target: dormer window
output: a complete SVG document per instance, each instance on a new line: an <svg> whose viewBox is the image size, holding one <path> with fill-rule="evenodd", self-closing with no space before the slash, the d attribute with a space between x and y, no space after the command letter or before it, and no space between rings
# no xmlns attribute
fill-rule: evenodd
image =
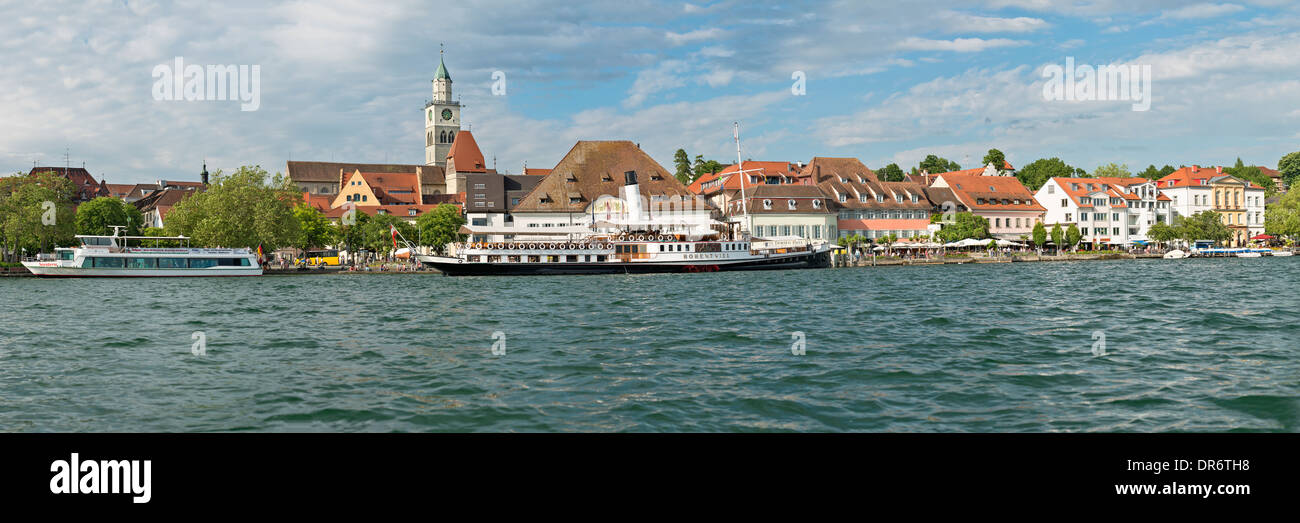
<svg viewBox="0 0 1300 523"><path fill-rule="evenodd" d="M899 194L895 194L895 199L897 203L902 203L903 201L903 195Z"/></svg>
<svg viewBox="0 0 1300 523"><path fill-rule="evenodd" d="M911 199L912 203L918 203L919 201L919 196L915 194L913 194L912 196L911 194Z"/></svg>
<svg viewBox="0 0 1300 523"><path fill-rule="evenodd" d="M838 198L839 202L843 203L847 201L847 195L843 193L838 193Z"/></svg>
<svg viewBox="0 0 1300 523"><path fill-rule="evenodd" d="M788 203L788 208L792 210L796 209L797 207L797 203L795 199L789 199L787 203Z"/></svg>
<svg viewBox="0 0 1300 523"><path fill-rule="evenodd" d="M867 195L863 194L859 194L859 202L861 203L865 203L869 200L867 200Z"/></svg>
<svg viewBox="0 0 1300 523"><path fill-rule="evenodd" d="M996 192L996 190L994 186L989 186L990 193L991 192Z"/></svg>
<svg viewBox="0 0 1300 523"><path fill-rule="evenodd" d="M849 182L847 178L843 177L839 177L840 181L843 183L847 183Z"/></svg>
<svg viewBox="0 0 1300 523"><path fill-rule="evenodd" d="M821 207L821 201L816 199L812 200L812 207L815 209L820 209Z"/></svg>
<svg viewBox="0 0 1300 523"><path fill-rule="evenodd" d="M885 197L883 194L879 194L878 196L877 194L877 203L883 203L885 199Z"/></svg>
<svg viewBox="0 0 1300 523"><path fill-rule="evenodd" d="M771 210L772 208L772 201L769 199L764 199L762 203L765 210Z"/></svg>

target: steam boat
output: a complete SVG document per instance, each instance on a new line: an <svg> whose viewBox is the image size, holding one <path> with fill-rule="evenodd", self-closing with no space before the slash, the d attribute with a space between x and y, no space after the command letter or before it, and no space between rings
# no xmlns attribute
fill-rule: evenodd
<svg viewBox="0 0 1300 523"><path fill-rule="evenodd" d="M447 256L416 255L417 260L450 276L473 275L533 275L698 272L822 268L830 266L830 246L827 242L796 237L752 237L743 226L748 215L725 222L711 219L709 207L702 202L676 201L665 211L652 205L650 212L643 212L646 201L637 188L636 172L628 171L620 197L604 196L597 200L584 220L566 227L508 227L463 226L460 232L481 237L496 235L515 239L502 241L481 241L451 244Z"/></svg>
<svg viewBox="0 0 1300 523"><path fill-rule="evenodd" d="M81 245L75 248L56 248L52 255L42 255L35 260L23 261L23 265L34 274L41 277L164 277L187 276L255 276L263 274L256 254L248 249L172 248L129 246L130 241L172 241L187 245L190 238L181 236L173 237L126 236L120 234L122 227L113 226L114 234L110 236L76 235Z"/></svg>

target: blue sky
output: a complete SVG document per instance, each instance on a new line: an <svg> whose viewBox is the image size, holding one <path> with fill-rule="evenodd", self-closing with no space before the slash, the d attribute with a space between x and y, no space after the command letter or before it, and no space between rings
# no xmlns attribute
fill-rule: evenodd
<svg viewBox="0 0 1300 523"><path fill-rule="evenodd" d="M464 117L489 161L504 171L553 166L579 139L633 139L667 167L677 147L725 162L735 161L730 124L740 120L746 159L804 161L814 156L854 156L875 169L894 161L907 168L932 152L973 168L990 146L1002 149L1016 166L1051 155L1088 169L1114 161L1138 170L1149 164L1230 164L1240 155L1247 163L1274 166L1280 156L1300 148L1300 7L1286 1L1051 0L776 2L465 2L449 6L422 2L292 2L276 3L140 2L119 0L81 3L0 1L0 14L9 21L0 51L0 172L27 171L34 162L62 165L66 146L73 162L114 183L195 178L205 157L211 170L253 163L280 172L286 160L421 163L424 153L422 111L442 42ZM1068 56L1080 64L1151 65L1153 94L1150 111L1137 112L1125 101L1056 102L1042 97L1043 66L1063 64ZM155 101L153 68L181 56L187 64L260 65L262 103L257 111L241 112L237 101ZM494 71L505 73L505 96L492 95ZM806 95L791 93L795 70L806 76Z"/></svg>

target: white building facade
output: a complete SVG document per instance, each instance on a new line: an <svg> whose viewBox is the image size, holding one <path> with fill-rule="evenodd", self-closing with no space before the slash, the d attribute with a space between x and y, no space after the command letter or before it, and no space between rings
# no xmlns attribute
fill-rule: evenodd
<svg viewBox="0 0 1300 523"><path fill-rule="evenodd" d="M1149 242L1149 230L1155 223L1172 223L1173 211L1171 198L1161 194L1156 182L1142 178L1057 178L1049 179L1033 196L1046 209L1044 223L1049 229L1057 223L1066 228L1071 224L1076 225L1082 234L1082 242L1098 246L1131 247Z"/></svg>

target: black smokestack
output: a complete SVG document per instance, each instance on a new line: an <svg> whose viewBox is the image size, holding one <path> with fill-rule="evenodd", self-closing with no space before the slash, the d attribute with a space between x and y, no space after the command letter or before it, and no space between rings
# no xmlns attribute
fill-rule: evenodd
<svg viewBox="0 0 1300 523"><path fill-rule="evenodd" d="M637 185L637 175L635 171L627 171L623 174L625 175L625 185Z"/></svg>

